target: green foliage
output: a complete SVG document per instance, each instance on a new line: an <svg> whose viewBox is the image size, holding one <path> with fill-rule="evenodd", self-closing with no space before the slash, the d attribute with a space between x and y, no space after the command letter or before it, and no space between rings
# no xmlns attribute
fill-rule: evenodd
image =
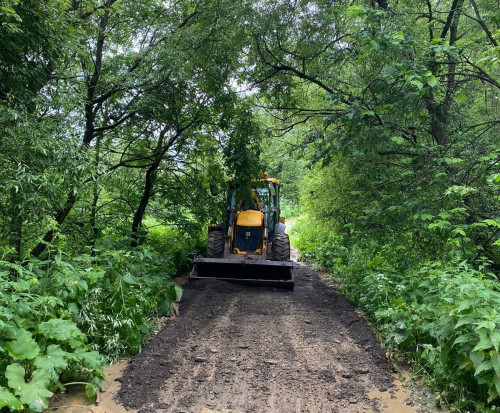
<svg viewBox="0 0 500 413"><path fill-rule="evenodd" d="M360 298L360 304L374 315L381 333L387 345L405 353L430 373L435 385L441 389L440 397L449 401L458 400L452 404L456 408L473 408L471 401L459 399L460 394L466 389L476 395L479 400L493 401L498 398L498 378L499 367L497 361L499 357L500 319L497 310L500 300L500 292L496 278L487 268L477 272L463 261L448 264L434 263L422 267L416 272L402 275L395 273L371 273L363 278L363 291Z"/></svg>
<svg viewBox="0 0 500 413"><path fill-rule="evenodd" d="M37 412L40 412L44 410L48 407L48 399L53 393L47 388L50 383L50 373L41 369L36 369L32 374L29 382L25 382L25 369L19 364L15 363L9 365L5 371L5 376L8 381L9 387L13 389L16 395L19 396L20 402L29 407L28 408Z"/></svg>
<svg viewBox="0 0 500 413"><path fill-rule="evenodd" d="M123 355L132 354L140 350L155 327L155 316L171 313L171 302L180 300L183 291L178 286L168 281L168 275L158 262L158 255L143 248L135 252L109 251L94 257L82 255L75 259L60 252L48 261L31 260L22 266L0 260L0 305L0 350L2 357L0 368L0 389L3 403L13 410L28 408L34 411L43 411L48 405L48 400L54 391L62 389L65 382L75 379L87 382L86 393L93 399L104 378L102 370L105 359L111 361Z"/></svg>
<svg viewBox="0 0 500 413"><path fill-rule="evenodd" d="M396 243L379 244L375 241L350 238L333 233L323 224L313 224L303 217L294 228L301 255L314 260L322 266L331 269L334 275L342 284L342 291L371 316L386 346L405 356L407 360L413 362L416 370L427 372L426 378L439 392L438 397L443 404L448 404L457 411L481 409L486 405L497 402L499 397L498 388L500 320L498 310L500 303L500 291L497 277L486 264L480 271L463 260L435 261L421 264L421 251L411 252L412 240L404 245Z"/></svg>
<svg viewBox="0 0 500 413"><path fill-rule="evenodd" d="M253 202L251 195L252 179L260 179L264 170L260 157L263 132L261 126L257 121L253 112L248 107L241 107L235 115L234 124L227 140L224 150L226 168L230 173L237 188L237 192L236 199L239 199L249 205Z"/></svg>
<svg viewBox="0 0 500 413"><path fill-rule="evenodd" d="M476 222L471 219L471 197L483 193L495 194L498 188L490 185L491 179L485 179L485 187L478 189L443 185L439 203L427 201L439 196L438 188L421 189L418 196L402 192L392 193L394 186L376 194L354 190L367 183L366 176L353 175L348 167L350 161L339 158L328 167L320 169L304 182L302 205L305 213L294 228L296 243L302 255L333 271L334 276L341 281L343 291L372 317L382 338L387 346L403 354L419 368L426 370L443 403L449 403L455 409L479 409L498 400L498 372L495 368L499 355L500 318L497 313L500 297L497 276L494 271L496 263L477 257L485 251L484 246L489 245L490 257L495 257L498 252L492 243L498 223L496 219L482 219ZM487 244L478 245L479 240L489 239Z"/></svg>
<svg viewBox="0 0 500 413"><path fill-rule="evenodd" d="M454 410L487 411L498 403L497 346L498 279L500 266L499 195L498 99L500 94L497 52L498 7L482 0L470 2L366 2L362 4L318 2L307 13L307 24L295 25L290 21L307 8L308 2L262 4L267 16L259 21L248 77L257 83L266 78L262 89L266 109L281 121L280 130L306 129L298 142L295 136L287 137L293 162L303 155L312 169L301 182L300 217L293 234L302 255L333 271L346 295L371 315L387 345L403 354L436 385L443 403L449 402ZM273 27L273 18L282 24Z"/></svg>
<svg viewBox="0 0 500 413"><path fill-rule="evenodd" d="M283 132L280 128L280 124L271 117L262 113L258 113L268 128L268 135L261 146L262 150L261 159L270 177L279 177L279 181L282 186L280 193L281 199L281 215L290 218L299 216L300 210L300 200L299 202L301 182L306 170L307 161L303 158L298 156L291 156L301 150L302 146L300 142L301 138L301 134L305 132L304 128L296 128L288 134L287 139L282 139Z"/></svg>
<svg viewBox="0 0 500 413"><path fill-rule="evenodd" d="M22 409L23 407L22 403L7 389L3 387L0 387L0 408L6 407L10 409L9 410L13 411L17 411Z"/></svg>
<svg viewBox="0 0 500 413"><path fill-rule="evenodd" d="M167 279L189 269L189 258L203 251L206 224L218 220L217 202L208 192L209 184L225 185L224 175L232 175L244 197L249 195L248 183L265 171L283 182L283 213L288 216L303 215L295 227L295 237L303 255L334 271L347 295L365 308L377 322L386 342L426 368L451 402L473 405L496 402L498 394L498 349L495 282L500 266L500 239L499 58L499 12L497 4L487 0L424 2L273 1L159 2L93 2L0 0L0 8L0 214L0 352L0 402L14 409L43 409L49 394L74 375L85 375L87 395L93 398L102 378L99 352L108 361L139 350L154 327L154 316L171 312L171 302L180 298L181 290ZM454 389L443 381L447 373L461 384ZM26 385L36 389L29 397ZM466 390L464 403L458 388Z"/></svg>
<svg viewBox="0 0 500 413"><path fill-rule="evenodd" d="M71 318L65 309L66 303L53 292L47 291L49 278L42 276L44 264L32 265L27 268L1 261L0 265L2 277L0 292L0 301L2 309L0 316L0 350L3 354L0 366L0 383L4 404L13 410L28 408L33 411L43 411L48 405L48 401L54 390L61 388L60 376L71 372L80 374L99 388L104 378L102 371L103 364L99 354L90 350L86 337ZM92 363L87 362L92 356L96 360Z"/></svg>
<svg viewBox="0 0 500 413"><path fill-rule="evenodd" d="M0 194L0 333L0 402L12 409L43 410L51 393L61 389L68 380L86 381L86 394L93 399L102 380L102 363L138 352L157 326L157 316L171 314L171 303L180 299L183 291L169 279L190 269L190 258L205 249L206 225L218 214L208 190L210 184L223 182L224 155L221 146L229 140L227 157L244 171L249 160L256 166L259 149L250 142L259 142L262 133L249 105L241 103L229 83L240 63L239 55L244 39L239 35L238 24L245 6L232 2L170 3L145 0L133 4L125 2L79 2L52 0L45 2L6 0L0 2L0 180L3 190ZM249 149L241 159L238 144Z"/></svg>
<svg viewBox="0 0 500 413"><path fill-rule="evenodd" d="M148 218L145 223L148 233L146 239L146 243L149 249L153 250L157 260L157 266L156 273L165 273L175 275L180 275L188 272L191 268L191 263L190 259L204 251L206 247L206 230L200 223L190 222L178 222L178 225L160 225L156 219ZM211 211L213 213L218 211Z"/></svg>
<svg viewBox="0 0 500 413"><path fill-rule="evenodd" d="M153 272L149 272L149 267L155 268L156 255L143 251L133 254L118 251L101 256L101 264L107 269L94 283L92 279L85 278L89 288L84 295L76 295L74 305L71 310L77 322L82 324L82 329L92 341L93 348L98 350L105 355L108 360L112 361L124 354L133 354L139 351L155 326L155 315L162 314L169 315L171 311L171 302L180 299L179 287L165 279L165 273L157 275Z"/></svg>
<svg viewBox="0 0 500 413"><path fill-rule="evenodd" d="M0 102L10 95L15 96L16 104L23 103L24 98L29 101L46 84L57 62L61 59L65 43L62 39L66 33L66 26L67 22L64 15L65 1L55 0L49 1L42 4L36 1L1 0L0 5L0 75Z"/></svg>

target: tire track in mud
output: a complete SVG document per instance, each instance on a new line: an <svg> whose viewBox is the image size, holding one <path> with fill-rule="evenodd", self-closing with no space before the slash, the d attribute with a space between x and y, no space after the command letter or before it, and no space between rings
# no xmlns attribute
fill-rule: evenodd
<svg viewBox="0 0 500 413"><path fill-rule="evenodd" d="M129 409L135 409L141 413L166 412L281 412L378 412L377 402L368 398L368 393L375 390L384 391L393 388L393 378L389 371L385 357L367 322L356 314L354 307L343 297L322 283L314 272L305 266L297 265L295 272L296 284L295 291L241 286L214 280L206 281L202 280L186 284L179 317L169 322L128 365L121 380L122 385L116 400Z"/></svg>
<svg viewBox="0 0 500 413"><path fill-rule="evenodd" d="M224 312L219 313L213 324L208 324L209 330L204 332L205 335L209 335L212 340L201 342L196 335L189 338L185 343L192 353L191 357L182 359L176 358L178 365L174 372L177 371L181 373L177 378L177 382L175 387L165 386L165 390L161 393L160 397L169 407L165 410L174 412L182 409L182 404L190 404L191 392L198 392L201 385L204 381L211 382L214 380L217 365L221 356L220 352L216 347L211 346L211 342L218 343L224 340L224 333L229 327L239 299L239 295L230 299L227 307ZM177 397L179 393L186 394L186 396ZM194 367L192 363L193 356L195 362Z"/></svg>

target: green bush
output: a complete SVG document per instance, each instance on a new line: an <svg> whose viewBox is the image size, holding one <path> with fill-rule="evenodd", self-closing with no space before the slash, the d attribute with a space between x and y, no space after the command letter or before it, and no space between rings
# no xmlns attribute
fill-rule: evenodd
<svg viewBox="0 0 500 413"><path fill-rule="evenodd" d="M48 406L48 401L53 392L64 388L64 383L75 381L86 383L86 392L89 397L95 399L98 390L104 379L102 370L105 360L112 361L125 354L133 354L141 349L154 327L154 316L171 313L171 301L179 300L182 293L181 288L169 281L169 273L159 273L158 256L145 248L133 252L109 251L94 257L86 255L71 257L59 252L47 261L32 260L21 265L0 261L0 408L6 406L11 410L24 410L42 411Z"/></svg>
<svg viewBox="0 0 500 413"><path fill-rule="evenodd" d="M156 225L154 220L149 219L148 224L152 226L149 228L146 242L149 248L157 254L158 260L156 261L161 267L157 269L160 272L179 275L190 270L192 264L189 258L192 258L199 253L204 254L206 247L206 228L200 229L199 225L183 230L176 226Z"/></svg>
<svg viewBox="0 0 500 413"><path fill-rule="evenodd" d="M299 250L303 259L315 261L320 267L333 269L342 263L342 248L330 248L334 245L339 247L342 237L333 232L328 229L328 225L317 226L312 223L309 217L301 216L296 221L292 228L291 233L292 242Z"/></svg>
<svg viewBox="0 0 500 413"><path fill-rule="evenodd" d="M297 246L303 255L332 270L334 274L342 283L342 291L371 317L385 345L402 355L422 373L436 389L438 401L451 406L453 411L490 411L500 398L500 286L497 278L486 264L477 269L464 260L430 261L426 264L419 263L421 252L407 248L413 243L401 244L401 233L398 241L379 244L367 237L354 239L327 232L324 225L313 224L303 219L293 228L297 235Z"/></svg>
<svg viewBox="0 0 500 413"><path fill-rule="evenodd" d="M417 271L404 274L391 273L367 274L363 280L363 293L359 302L362 307L374 315L379 330L387 345L404 353L429 372L435 385L441 390L440 396L451 402L454 408L470 408L471 401L463 398L464 392L488 403L498 399L500 392L500 315L497 311L500 304L500 289L496 278L490 273L473 269L464 261L446 264L434 263L422 267Z"/></svg>
<svg viewBox="0 0 500 413"><path fill-rule="evenodd" d="M287 219L289 219L297 217L300 215L300 210L299 206L297 202L294 202L283 197L281 197L281 202L280 206L281 212L281 216L283 216Z"/></svg>
<svg viewBox="0 0 500 413"><path fill-rule="evenodd" d="M104 379L102 370L103 362L98 352L92 350L87 343L87 338L72 319L70 312L66 309L67 303L51 290L50 278L40 278L39 273L44 263L39 263L25 267L0 261L0 352L2 356L0 362L0 407L7 407L11 410L22 410L26 408L35 411L42 411L47 408L49 399L55 390L63 388L62 377L77 374L80 380L87 382L86 391L89 396L95 399L96 391Z"/></svg>
<svg viewBox="0 0 500 413"><path fill-rule="evenodd" d="M66 294L72 316L88 337L94 349L99 351L109 361L113 361L123 355L137 353L143 346L154 327L154 320L158 314L171 314L171 302L179 300L182 293L181 288L169 281L174 272L169 267L169 272L162 272L163 267L161 257L145 248L134 252L109 251L100 255L98 261L84 255L78 259L83 265L76 272L74 266L59 272L63 284L75 286ZM65 286L60 285L62 292Z"/></svg>

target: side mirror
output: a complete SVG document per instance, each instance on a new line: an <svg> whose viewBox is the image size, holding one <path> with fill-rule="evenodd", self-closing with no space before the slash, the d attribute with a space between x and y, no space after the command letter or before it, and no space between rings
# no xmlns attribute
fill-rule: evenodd
<svg viewBox="0 0 500 413"><path fill-rule="evenodd" d="M215 184L210 184L210 192L212 196L217 196L218 194L217 188Z"/></svg>

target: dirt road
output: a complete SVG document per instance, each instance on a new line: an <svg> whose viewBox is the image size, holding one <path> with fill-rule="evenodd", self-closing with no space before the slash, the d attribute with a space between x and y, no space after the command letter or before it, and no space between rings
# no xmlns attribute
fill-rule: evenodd
<svg viewBox="0 0 500 413"><path fill-rule="evenodd" d="M140 413L153 412L234 412L319 412L380 412L381 400L369 398L369 394L395 390L386 359L368 324L344 298L319 280L318 275L305 266L297 264L295 291L240 286L216 281L211 282L199 281L186 284L179 317L169 322L128 365L119 379L122 386L114 400L126 408ZM415 411L409 407L401 405L395 412Z"/></svg>

